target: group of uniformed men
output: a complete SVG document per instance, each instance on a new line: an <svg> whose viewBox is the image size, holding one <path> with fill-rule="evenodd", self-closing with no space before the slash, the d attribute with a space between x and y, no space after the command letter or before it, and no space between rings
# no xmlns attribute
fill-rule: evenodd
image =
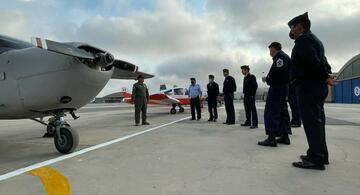
<svg viewBox="0 0 360 195"><path fill-rule="evenodd" d="M280 43L274 42L268 46L273 62L268 74L261 79L270 86L267 97L264 114L265 132L268 137L264 140L257 143L262 146L276 147L279 144L290 145L289 135L291 134L291 127L300 127L302 120L309 147L305 155L300 156L300 161L292 163L294 167L310 169L314 169L325 170L325 165L329 164L328 153L326 144L325 129L324 101L328 93L328 85L333 85L335 81L335 77L331 75L331 68L326 59L323 45L319 39L310 31L311 24L307 12L294 18L287 23L291 30L289 34L290 38L295 40L295 44L292 52L291 58L283 51ZM244 76L243 84L244 104L246 119L242 126L248 126L252 129L258 128L258 118L255 103L256 93L258 86L256 77L250 73L250 69L248 65L243 65L241 69ZM223 69L224 80L223 87L223 93L227 117L224 124L231 125L235 125L235 111L233 102L236 89L236 83L234 78L230 76L228 69ZM135 116L137 126L140 121L140 110L143 114L143 124L148 124L146 121L146 103L142 100L149 96L146 86L143 82L143 78L139 78L139 82L134 84L133 93L133 99L137 102L135 108L137 114ZM196 78L191 78L191 84L189 87L189 97L191 104L191 120L201 120L201 100L202 92L199 84L196 84ZM214 80L214 75L209 75L209 83L207 84L208 102L208 108L210 115L209 121L214 121L218 120L217 105L219 93L219 86ZM292 120L290 120L287 104L288 101L292 112ZM195 119L195 109L197 114Z"/></svg>

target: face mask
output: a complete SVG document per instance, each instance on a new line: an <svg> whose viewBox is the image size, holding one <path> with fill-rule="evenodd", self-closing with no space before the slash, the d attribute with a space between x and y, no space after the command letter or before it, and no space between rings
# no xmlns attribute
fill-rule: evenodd
<svg viewBox="0 0 360 195"><path fill-rule="evenodd" d="M295 39L293 32L292 34L290 30L289 36L291 39Z"/></svg>
<svg viewBox="0 0 360 195"><path fill-rule="evenodd" d="M213 79L209 79L209 82L212 83L213 81Z"/></svg>

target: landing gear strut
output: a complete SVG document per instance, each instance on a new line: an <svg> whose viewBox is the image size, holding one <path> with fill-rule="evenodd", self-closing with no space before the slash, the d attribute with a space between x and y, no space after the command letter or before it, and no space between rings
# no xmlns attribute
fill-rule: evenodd
<svg viewBox="0 0 360 195"><path fill-rule="evenodd" d="M42 124L46 126L47 128L46 127L47 132L45 133L43 137L54 137L54 143L57 150L61 153L65 153L65 154L73 152L77 147L79 143L79 136L76 130L71 127L64 119L65 115L66 116L63 110L59 110L61 111L52 112L53 116L53 117L49 119L48 123L45 123L42 119L42 117L40 120L32 118L31 120L33 120ZM71 116L76 120L78 118L73 111L70 111Z"/></svg>
<svg viewBox="0 0 360 195"><path fill-rule="evenodd" d="M72 129L70 125L65 122L64 118L65 114L63 112L60 112L56 113L53 119L52 125L54 125L55 126L54 143L57 150L61 153L65 153L65 154L73 152L75 150L79 143L79 136L76 130ZM71 115L75 116L75 115L72 111Z"/></svg>

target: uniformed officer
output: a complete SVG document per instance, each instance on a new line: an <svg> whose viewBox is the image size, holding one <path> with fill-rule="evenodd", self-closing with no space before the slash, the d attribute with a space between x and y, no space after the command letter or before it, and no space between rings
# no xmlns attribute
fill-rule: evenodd
<svg viewBox="0 0 360 195"><path fill-rule="evenodd" d="M282 48L281 44L277 42L274 42L269 45L270 55L273 59L273 63L267 76L262 79L270 86L267 97L266 102L264 114L265 131L268 136L268 138L263 141L258 142L259 145L266 146L276 147L278 143L290 145L290 140L288 135L291 131L290 124L290 119L287 105L287 101L289 82L289 66L291 62L289 57L286 53L281 50ZM276 140L276 137L280 137L280 138Z"/></svg>
<svg viewBox="0 0 360 195"><path fill-rule="evenodd" d="M195 120L195 109L196 107L197 119L198 120L202 119L201 118L201 109L200 100L202 96L202 93L201 88L199 84L196 84L196 80L195 78L191 78L191 84L189 87L189 94L188 96L190 100L191 112L191 116L192 116L191 120Z"/></svg>
<svg viewBox="0 0 360 195"><path fill-rule="evenodd" d="M223 84L223 91L225 106L227 116L226 120L227 121L223 123L229 125L234 125L235 123L235 112L233 100L234 100L234 93L236 90L236 84L235 79L231 76L229 74L229 70L227 69L223 69L223 74L225 78Z"/></svg>
<svg viewBox="0 0 360 195"><path fill-rule="evenodd" d="M297 98L296 91L296 87L293 85L295 84L290 84L289 89L289 94L288 99L289 105L291 109L291 120L290 124L292 128L296 128L301 127L301 122L300 111L299 111Z"/></svg>
<svg viewBox="0 0 360 195"><path fill-rule="evenodd" d="M310 31L311 23L306 12L305 14L297 16L287 23L291 30L289 34L290 38L295 40L295 44L291 56L291 82L295 84L298 98L301 117L308 143L309 148L306 155L300 155L301 161L293 163L293 166L300 168L325 170L324 164L328 164L328 152L326 143L325 128L325 123L324 102L328 94L328 85L333 85L335 82L335 77L331 75L331 68L327 61L324 48L322 42Z"/></svg>
<svg viewBox="0 0 360 195"><path fill-rule="evenodd" d="M142 125L149 125L149 124L146 119L147 117L147 105L149 98L149 94L148 89L145 83L144 82L144 77L141 75L139 75L137 79L139 81L133 85L133 87L131 99L132 101L135 105L135 125L138 126L139 126L140 122L140 114L141 112L142 120Z"/></svg>
<svg viewBox="0 0 360 195"><path fill-rule="evenodd" d="M214 80L214 75L209 75L209 82L207 85L208 103L208 108L210 116L209 121L208 119L209 123L211 121L217 122L216 121L218 117L217 108L217 103L219 92L219 86Z"/></svg>
<svg viewBox="0 0 360 195"><path fill-rule="evenodd" d="M244 76L243 87L244 101L244 105L246 116L246 121L240 126L248 126L252 129L258 128L258 119L256 107L255 102L256 93L258 86L255 75L250 74L250 69L248 65L244 65L242 66L241 67L242 73L245 77ZM252 125L251 123L252 120Z"/></svg>

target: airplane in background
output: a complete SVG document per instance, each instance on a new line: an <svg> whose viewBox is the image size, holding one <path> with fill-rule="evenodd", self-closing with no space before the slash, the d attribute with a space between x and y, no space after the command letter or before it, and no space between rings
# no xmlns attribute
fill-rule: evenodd
<svg viewBox="0 0 360 195"><path fill-rule="evenodd" d="M171 106L173 107L169 110L171 114L176 114L177 112L176 107L178 107L180 113L184 112L185 110L183 106L188 105L190 105L190 100L188 97L188 90L187 88L174 86L174 88L168 89L167 90L166 85L161 85L160 88L160 92L153 94L150 95L148 104L151 105L157 105ZM123 98L124 96L123 102L131 104L132 103L131 98L131 93L124 91L123 92ZM201 104L202 106L202 102L206 99L203 96L201 100Z"/></svg>
<svg viewBox="0 0 360 195"><path fill-rule="evenodd" d="M108 52L85 43L73 42L62 43L39 38L33 38L31 43L19 40L6 36L0 35L0 119L30 119L47 126L47 134L54 136L54 143L57 150L61 153L69 153L75 150L79 142L79 137L77 132L63 119L67 112L75 119L80 118L75 115L75 111L87 104L103 89L110 79L136 79L140 74L147 78L152 78L153 75L138 71L138 66L132 64L121 60L114 59L113 55ZM52 116L47 123L44 121L44 117Z"/></svg>

